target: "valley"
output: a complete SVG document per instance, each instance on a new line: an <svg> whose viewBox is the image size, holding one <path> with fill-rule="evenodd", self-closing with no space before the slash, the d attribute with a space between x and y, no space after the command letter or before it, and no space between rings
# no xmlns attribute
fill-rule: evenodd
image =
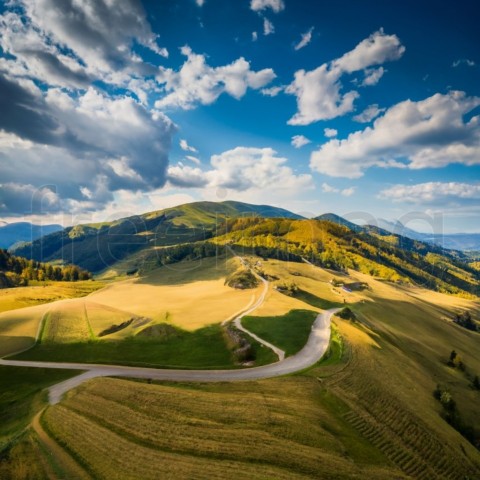
<svg viewBox="0 0 480 480"><path fill-rule="evenodd" d="M328 220L274 219L244 216L222 219L221 230L210 224L209 238L190 242L193 230L212 213L209 209L196 223L190 209L177 208L189 214L183 224L176 215L177 227L189 232L184 243L144 246L97 271L95 279L78 283L70 299L65 287L54 283L3 290L5 305L0 317L0 381L6 384L11 375L18 375L18 383L0 397L5 427L0 430L1 478L30 478L28 472L36 471L37 478L158 478L158 470L178 478L223 478L227 468L241 478L473 478L480 473L480 452L476 449L480 392L472 387L473 376L480 374L479 335L452 322L456 313L469 311L478 322L477 276L455 254L415 243L406 248L392 246L393 239L358 234ZM440 386L455 400L455 414L462 422L450 425L433 391ZM465 368L447 362L454 349ZM428 263L427 256L436 255L437 263Z"/></svg>

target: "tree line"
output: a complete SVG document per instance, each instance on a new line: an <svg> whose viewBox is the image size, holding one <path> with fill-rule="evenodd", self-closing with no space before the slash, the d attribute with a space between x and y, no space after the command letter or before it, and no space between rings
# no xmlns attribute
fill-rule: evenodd
<svg viewBox="0 0 480 480"><path fill-rule="evenodd" d="M93 277L91 273L74 265L57 266L12 255L6 250L0 248L0 288L5 288L19 286L27 286L30 280L41 281L72 281L87 280Z"/></svg>

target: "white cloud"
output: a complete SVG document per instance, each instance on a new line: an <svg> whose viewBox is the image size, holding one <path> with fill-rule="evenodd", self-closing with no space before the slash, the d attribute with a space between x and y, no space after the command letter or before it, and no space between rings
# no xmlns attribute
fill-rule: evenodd
<svg viewBox="0 0 480 480"><path fill-rule="evenodd" d="M252 191L256 190L281 191L293 193L313 187L312 178L309 174L295 174L290 167L286 166L287 158L277 157L277 152L270 148L260 148L236 147L236 148L211 157L211 169L206 171L188 166L176 166L168 168L168 178L170 183L175 186L195 188L222 188L240 192Z"/></svg>
<svg viewBox="0 0 480 480"><path fill-rule="evenodd" d="M189 145L185 139L180 139L179 144L182 150L189 152L192 152L197 153L198 151L197 149Z"/></svg>
<svg viewBox="0 0 480 480"><path fill-rule="evenodd" d="M303 48L308 45L311 41L314 28L315 27L311 27L308 31L302 34L301 35L301 39L293 48L297 51Z"/></svg>
<svg viewBox="0 0 480 480"><path fill-rule="evenodd" d="M190 155L186 155L185 158L190 161L196 164L196 165L200 165L201 163L201 161L196 157Z"/></svg>
<svg viewBox="0 0 480 480"><path fill-rule="evenodd" d="M39 189L44 185L54 185L59 203L44 203L45 212L60 205L67 211L83 207L87 209L97 208L110 200L114 191L121 189L137 189L150 190L164 185L169 151L175 128L171 121L158 112L153 114L132 98L125 96L110 98L90 88L75 100L59 89L51 89L37 96L30 96L17 85L0 77L1 84L12 103L12 107L5 104L7 116L0 119L0 177L5 184L32 185ZM8 196L13 203L7 205L12 216L22 212L23 204L19 198L20 194L30 195L28 189L15 188L16 197ZM15 111L17 123L11 121L9 111Z"/></svg>
<svg viewBox="0 0 480 480"><path fill-rule="evenodd" d="M344 196L346 197L350 197L351 196L355 193L356 187L351 187L343 189L339 189L330 185L330 184L324 182L321 186L323 194L324 193L339 193Z"/></svg>
<svg viewBox="0 0 480 480"><path fill-rule="evenodd" d="M339 191L338 189L332 186L327 183L323 183L321 187L323 192L326 193L338 193Z"/></svg>
<svg viewBox="0 0 480 480"><path fill-rule="evenodd" d="M375 166L384 168L393 167L414 169L443 167L455 163L467 165L480 165L480 140L479 117L475 116L468 120L463 117L480 104L480 97L467 97L464 92L452 91L445 95L437 94L422 101L416 102L408 100L389 108L383 116L376 119L372 127L352 133L344 140L332 139L311 155L310 165L313 170L335 177L357 178L362 176L365 169Z"/></svg>
<svg viewBox="0 0 480 480"><path fill-rule="evenodd" d="M20 0L9 4L18 8L5 11L0 17L0 47L13 58L2 62L9 64L9 71L16 75L36 78L49 85L70 88L86 88L98 79L109 84L126 87L131 79L141 77L147 73L153 74L153 67L143 61L132 49L135 42L164 57L168 56L167 49L158 47L157 36L152 32L141 3L133 0L122 1L121 6L107 0L100 0L93 2L80 2L73 0L63 0L60 6L56 0L36 0L26 1Z"/></svg>
<svg viewBox="0 0 480 480"><path fill-rule="evenodd" d="M475 66L476 64L473 60L467 59L458 59L452 63L452 67L456 68L457 67L461 65L465 65L471 67Z"/></svg>
<svg viewBox="0 0 480 480"><path fill-rule="evenodd" d="M311 71L300 70L296 72L294 81L287 87L286 92L297 97L298 112L287 122L292 125L307 125L316 121L330 119L341 116L354 110L354 101L360 96L354 89L343 94L340 80L343 75L359 71L366 71L371 67L389 61L398 60L403 54L405 49L396 35L386 35L383 30L379 30L361 42L351 51L339 58L324 64Z"/></svg>
<svg viewBox="0 0 480 480"><path fill-rule="evenodd" d="M274 33L275 31L275 29L273 23L266 18L264 18L263 21L263 32L265 36L267 36Z"/></svg>
<svg viewBox="0 0 480 480"><path fill-rule="evenodd" d="M271 9L273 12L278 13L284 9L285 5L283 0L251 0L250 7L252 11L260 12L267 9Z"/></svg>
<svg viewBox="0 0 480 480"><path fill-rule="evenodd" d="M255 42L257 41L258 37L258 35L256 31L253 31L252 34L252 41Z"/></svg>
<svg viewBox="0 0 480 480"><path fill-rule="evenodd" d="M285 87L281 86L276 86L268 88L263 88L261 91L262 94L266 96L274 97L278 95L280 92L284 91Z"/></svg>
<svg viewBox="0 0 480 480"><path fill-rule="evenodd" d="M325 128L324 131L324 136L330 138L335 137L338 135L338 131L336 129L330 128Z"/></svg>
<svg viewBox="0 0 480 480"><path fill-rule="evenodd" d="M454 182L429 182L415 185L396 185L381 191L379 197L383 199L388 199L397 202L401 202L417 204L425 204L442 205L454 202L474 201L478 203L480 199L480 184L473 184Z"/></svg>
<svg viewBox="0 0 480 480"><path fill-rule="evenodd" d="M200 7L202 7L204 5L205 1L206 0L195 0L197 5Z"/></svg>
<svg viewBox="0 0 480 480"><path fill-rule="evenodd" d="M296 148L300 148L312 142L311 141L306 137L302 135L296 135L292 137L291 144Z"/></svg>
<svg viewBox="0 0 480 480"><path fill-rule="evenodd" d="M160 71L156 78L159 83L163 85L167 94L155 102L156 107L162 109L170 107L177 107L189 110L199 103L205 105L213 103L222 93L226 93L238 99L244 96L248 88L258 90L273 80L276 76L272 69L267 68L256 72L250 69L250 63L241 57L228 65L217 67L211 67L206 62L205 56L193 53L189 46L184 46L181 50L187 59L178 72L168 68L160 67Z"/></svg>
<svg viewBox="0 0 480 480"><path fill-rule="evenodd" d="M350 188L343 189L341 192L342 195L348 197L352 196L355 193L356 187L348 187Z"/></svg>
<svg viewBox="0 0 480 480"><path fill-rule="evenodd" d="M386 71L383 67L377 67L379 68L367 69L365 72L365 77L361 84L363 86L373 86L377 84L382 77Z"/></svg>
<svg viewBox="0 0 480 480"><path fill-rule="evenodd" d="M379 108L378 104L372 104L367 107L364 111L357 115L352 117L353 120L360 123L368 123L377 117L387 109L383 108Z"/></svg>

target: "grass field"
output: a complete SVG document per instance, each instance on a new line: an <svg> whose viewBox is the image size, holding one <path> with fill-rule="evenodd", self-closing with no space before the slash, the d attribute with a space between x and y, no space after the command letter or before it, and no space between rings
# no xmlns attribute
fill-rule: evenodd
<svg viewBox="0 0 480 480"><path fill-rule="evenodd" d="M381 466L386 460L379 451L366 442L336 414L332 414L323 404L321 388L315 379L287 379L263 382L211 385L152 385L124 380L104 379L91 381L72 393L59 405L49 408L44 417L44 426L94 477L103 479L116 478L116 472L121 471L124 478L156 479L161 471L163 477L221 479L231 476L238 478L273 478L284 479L307 478L404 478L396 468Z"/></svg>
<svg viewBox="0 0 480 480"><path fill-rule="evenodd" d="M307 341L310 334L312 325L318 314L317 312L306 310L293 310L284 315L271 317L247 316L242 319L243 326L257 335L283 350L284 350L287 356L293 355L303 348Z"/></svg>
<svg viewBox="0 0 480 480"><path fill-rule="evenodd" d="M4 289L0 289L0 312L4 312L48 303L65 299L83 297L105 286L103 282L88 280L89 281L67 282L31 282L32 286Z"/></svg>
<svg viewBox="0 0 480 480"><path fill-rule="evenodd" d="M24 429L37 411L45 404L46 396L46 392L42 391L47 386L57 383L78 373L74 373L61 370L37 369L0 366L0 452L8 445L12 437L15 436Z"/></svg>
<svg viewBox="0 0 480 480"><path fill-rule="evenodd" d="M350 294L334 289L328 282L337 274L304 264L285 264L268 260L261 267L280 282L294 281L313 304L316 300L343 304L344 299L357 316L356 323L335 317L329 351L318 365L297 375L257 382L206 384L150 384L117 379L96 379L79 387L57 406L48 408L42 422L50 434L95 478L126 478L158 478L158 472L178 478L225 478L226 472L237 478L430 479L480 479L480 453L442 418L442 406L432 395L436 385L442 383L451 393L465 422L480 431L478 411L480 392L470 388L472 376L480 373L480 334L468 331L452 323L453 313L467 309L478 319L479 302L434 293L417 287L396 285L354 272L344 278L346 282L366 281L371 289ZM154 341L147 335L116 341L86 341L81 343L42 345L22 354L21 358L31 358L41 354L46 359L107 359L124 363L126 356L134 362L183 363L193 368L231 362L231 352L225 347L218 324L179 333L154 323L142 326L147 332L168 333L168 342ZM285 334L286 349L291 348L292 338L284 332L293 324L284 320L291 309L319 309L297 299L289 297L271 289L263 306L254 312L253 323L263 317L282 317L281 328L268 325L261 336ZM111 306L98 306L95 295L87 299L87 315L93 331L107 324L110 313L117 323L124 317ZM170 278L159 276L155 283L172 281L179 288L200 282L216 281L214 269L190 274L191 282L180 283L181 275L174 272ZM466 372L446 365L451 349L456 350L466 365ZM19 445L18 456L35 445ZM100 319L96 328L93 320L97 314Z"/></svg>
<svg viewBox="0 0 480 480"><path fill-rule="evenodd" d="M240 264L238 260L219 257L179 263L157 269L144 277L131 279L115 283L90 296L90 300L98 304L134 313L137 315L150 318L155 322L167 322L186 330L192 331L205 326L221 322L233 316L248 305L254 296L259 294L261 287L249 290L236 290L224 285L225 279L229 274L239 268Z"/></svg>

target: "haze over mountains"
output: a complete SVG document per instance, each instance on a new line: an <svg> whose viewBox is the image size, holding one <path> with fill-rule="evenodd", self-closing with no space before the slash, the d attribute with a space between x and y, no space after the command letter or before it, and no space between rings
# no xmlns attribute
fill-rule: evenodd
<svg viewBox="0 0 480 480"><path fill-rule="evenodd" d="M43 236L63 229L62 225L54 224L38 225L27 222L13 222L15 223L0 222L0 248L7 249L20 242L31 242Z"/></svg>

